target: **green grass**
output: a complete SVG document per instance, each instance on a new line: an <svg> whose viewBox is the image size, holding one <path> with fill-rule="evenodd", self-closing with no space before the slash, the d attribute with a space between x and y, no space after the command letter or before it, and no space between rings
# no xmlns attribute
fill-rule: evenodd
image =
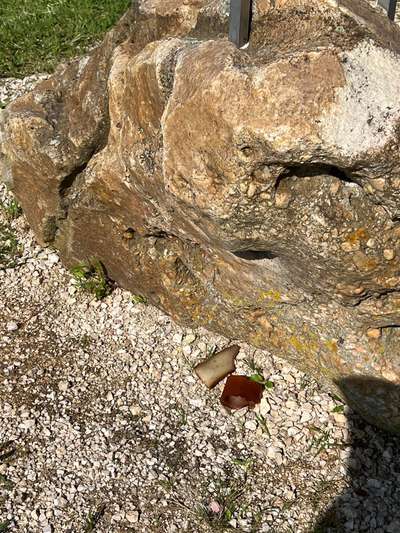
<svg viewBox="0 0 400 533"><path fill-rule="evenodd" d="M23 249L22 245L18 241L18 240L14 232L10 226L0 222L0 268L11 268L15 266L18 258L22 255Z"/></svg>
<svg viewBox="0 0 400 533"><path fill-rule="evenodd" d="M213 531L225 531L231 529L229 523L235 514L239 515L242 509L241 503L241 499L245 490L244 486L237 480L232 480L230 484L217 486L216 493L214 494L212 499L220 504L221 510L218 514L211 511L208 505L210 499L208 496L207 503L195 506L195 512L198 520L205 523L212 528Z"/></svg>
<svg viewBox="0 0 400 533"><path fill-rule="evenodd" d="M85 533L89 533L94 532L98 524L102 518L105 512L106 508L106 507L103 503L98 510L89 513L86 521L85 532Z"/></svg>
<svg viewBox="0 0 400 533"><path fill-rule="evenodd" d="M131 299L132 303L137 304L147 304L147 299L145 296L139 295L133 295Z"/></svg>
<svg viewBox="0 0 400 533"><path fill-rule="evenodd" d="M332 438L332 431L329 429L325 429L319 428L315 426L310 426L309 430L310 429L312 436L311 442L309 446L309 451L313 448L316 456L329 450L335 448L340 448L340 444L336 440Z"/></svg>
<svg viewBox="0 0 400 533"><path fill-rule="evenodd" d="M104 268L100 262L96 260L92 260L89 264L79 264L71 269L71 273L77 282L78 286L82 289L94 295L97 300L101 300L102 299L111 293L111 285Z"/></svg>
<svg viewBox="0 0 400 533"><path fill-rule="evenodd" d="M109 28L113 26L118 19L130 5L130 0L1 0L0 5L0 77L20 77L39 72L51 72L61 59L69 58L82 53L94 43L100 39Z"/></svg>
<svg viewBox="0 0 400 533"><path fill-rule="evenodd" d="M20 205L17 201L17 200L13 198L6 202L0 202L0 209L4 214L7 220L10 221L15 220L21 216L22 214L22 209Z"/></svg>

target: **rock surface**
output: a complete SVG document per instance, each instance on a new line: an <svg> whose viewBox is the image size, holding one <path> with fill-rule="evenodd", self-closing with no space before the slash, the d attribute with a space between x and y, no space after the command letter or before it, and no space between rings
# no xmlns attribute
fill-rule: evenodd
<svg viewBox="0 0 400 533"><path fill-rule="evenodd" d="M239 51L227 40L228 2L220 0L144 0L136 3L91 56L60 67L54 76L40 83L32 92L12 103L0 117L0 159L5 179L11 184L40 242L55 245L68 267L95 259L103 263L109 276L123 287L145 296L185 326L198 324L281 355L327 384L335 384L353 407L372 422L392 431L400 432L400 416L397 386L400 379L399 336L399 296L400 96L400 34L398 28L361 0L307 2L299 0L255 1L252 34L249 49Z"/></svg>

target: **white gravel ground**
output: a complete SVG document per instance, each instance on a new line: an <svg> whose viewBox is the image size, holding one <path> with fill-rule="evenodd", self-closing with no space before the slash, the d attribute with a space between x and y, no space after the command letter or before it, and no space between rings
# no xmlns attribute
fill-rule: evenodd
<svg viewBox="0 0 400 533"><path fill-rule="evenodd" d="M14 267L0 270L0 532L51 533L95 531L101 533L138 532L201 532L205 531L278 532L344 531L383 533L400 533L400 441L365 424L319 387L315 382L283 361L243 344L238 360L239 373L250 373L249 361L253 361L276 386L266 391L262 402L254 411L241 411L230 416L219 404L220 387L209 393L193 375L192 369L215 345L220 349L235 339L226 339L201 330L183 330L153 306L133 303L130 294L118 288L101 302L79 289L71 275L63 268L55 251L37 245L23 215L10 222L5 215L12 196L0 186L0 244L2 227L10 225L23 250ZM0 101L7 101L28 90L37 78L22 80L0 80ZM327 526L335 506L343 524L335 529Z"/></svg>

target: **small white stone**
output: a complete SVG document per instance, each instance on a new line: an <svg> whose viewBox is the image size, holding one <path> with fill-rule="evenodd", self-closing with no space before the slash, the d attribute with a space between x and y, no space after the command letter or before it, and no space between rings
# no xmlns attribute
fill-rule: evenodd
<svg viewBox="0 0 400 533"><path fill-rule="evenodd" d="M109 402L113 401L114 398L112 393L110 392L109 391L106 397L106 400Z"/></svg>
<svg viewBox="0 0 400 533"><path fill-rule="evenodd" d="M257 423L255 421L251 420L247 420L244 425L247 430L254 431L257 429Z"/></svg>
<svg viewBox="0 0 400 533"><path fill-rule="evenodd" d="M313 418L313 414L310 412L307 411L302 413L300 421L301 423L305 423L311 421Z"/></svg>
<svg viewBox="0 0 400 533"><path fill-rule="evenodd" d="M390 261L394 259L395 255L395 251L392 249L385 249L383 253L384 257L387 261Z"/></svg>
<svg viewBox="0 0 400 533"><path fill-rule="evenodd" d="M175 333L172 339L175 344L180 345L182 342L183 337L182 333Z"/></svg>
<svg viewBox="0 0 400 533"><path fill-rule="evenodd" d="M271 407L268 401L265 397L263 397L259 405L259 410L260 414L264 416L270 412L271 411Z"/></svg>
<svg viewBox="0 0 400 533"><path fill-rule="evenodd" d="M129 410L133 417L134 416L140 416L140 415L142 412L142 410L139 405L131 405L129 408Z"/></svg>
<svg viewBox="0 0 400 533"><path fill-rule="evenodd" d="M18 426L22 429L28 430L32 429L35 425L35 420L33 419L28 419L26 420L25 420Z"/></svg>
<svg viewBox="0 0 400 533"><path fill-rule="evenodd" d="M300 429L295 426L293 426L289 428L287 432L288 436L293 436L297 435L300 431Z"/></svg>
<svg viewBox="0 0 400 533"><path fill-rule="evenodd" d="M53 265L58 263L60 259L59 260L59 256L55 253L50 253L48 256L48 263Z"/></svg>
<svg viewBox="0 0 400 533"><path fill-rule="evenodd" d="M183 342L184 345L189 345L193 343L196 339L196 336L193 334L189 334L184 337Z"/></svg>
<svg viewBox="0 0 400 533"><path fill-rule="evenodd" d="M298 405L295 401L291 400L287 400L285 405L288 409L293 410L297 409Z"/></svg>
<svg viewBox="0 0 400 533"><path fill-rule="evenodd" d="M183 346L182 350L183 354L187 356L191 355L192 349L190 345L187 345Z"/></svg>
<svg viewBox="0 0 400 533"><path fill-rule="evenodd" d="M129 511L131 512L127 512L125 516L126 516L126 520L131 523L137 523L139 520L139 515L138 511Z"/></svg>
<svg viewBox="0 0 400 533"><path fill-rule="evenodd" d="M16 331L19 329L17 322L13 321L9 321L11 322L8 322L6 327L7 331L11 332Z"/></svg>
<svg viewBox="0 0 400 533"><path fill-rule="evenodd" d="M58 383L58 387L61 392L64 392L68 390L69 385L67 381L61 381Z"/></svg>
<svg viewBox="0 0 400 533"><path fill-rule="evenodd" d="M205 406L205 400L204 400L200 398L196 398L194 399L190 399L189 401L190 405L191 405L194 407L200 408Z"/></svg>
<svg viewBox="0 0 400 533"><path fill-rule="evenodd" d="M333 417L334 417L336 423L340 426L345 426L347 422L347 419L345 415L341 413L333 413Z"/></svg>
<svg viewBox="0 0 400 533"><path fill-rule="evenodd" d="M207 346L205 342L201 341L199 342L198 342L197 346L201 353L202 352L206 352L207 348Z"/></svg>

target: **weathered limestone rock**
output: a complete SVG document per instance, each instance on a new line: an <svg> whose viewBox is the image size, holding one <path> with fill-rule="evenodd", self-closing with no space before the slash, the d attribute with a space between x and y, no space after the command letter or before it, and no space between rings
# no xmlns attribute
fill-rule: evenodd
<svg viewBox="0 0 400 533"><path fill-rule="evenodd" d="M400 433L400 403L396 385L400 383L400 151L400 31L362 0L316 0L255 0L250 48L238 51L227 39L228 0L144 0L137 2L98 48L87 58L60 67L54 76L8 107L0 119L0 158L4 175L16 193L40 242L56 245L68 266L95 258L103 263L110 277L134 292L143 294L181 323L205 327L275 352L330 386L337 386L350 404L371 422Z"/></svg>

